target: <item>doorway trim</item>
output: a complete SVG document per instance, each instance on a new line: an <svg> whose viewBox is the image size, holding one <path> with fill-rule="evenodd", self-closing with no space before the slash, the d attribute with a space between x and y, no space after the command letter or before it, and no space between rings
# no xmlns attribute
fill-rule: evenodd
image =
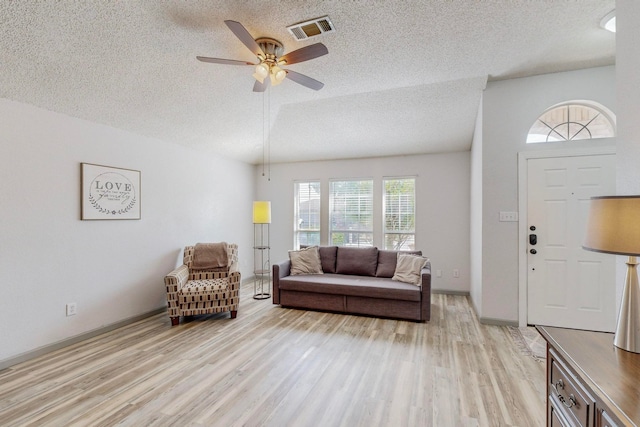
<svg viewBox="0 0 640 427"><path fill-rule="evenodd" d="M528 194L527 190L528 186L528 160L532 159L587 156L600 155L616 155L616 146L603 146L601 147L595 147L568 149L546 150L534 150L518 152L518 216L519 220L518 227L518 280L519 284L518 291L518 298L519 302L518 313L518 323L520 327L527 326L528 311L527 290L527 244L526 240L528 233L527 229L528 219Z"/></svg>

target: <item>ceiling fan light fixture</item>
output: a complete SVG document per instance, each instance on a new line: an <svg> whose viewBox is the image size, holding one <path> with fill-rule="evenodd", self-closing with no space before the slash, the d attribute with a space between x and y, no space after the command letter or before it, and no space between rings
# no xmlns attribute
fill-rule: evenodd
<svg viewBox="0 0 640 427"><path fill-rule="evenodd" d="M273 66L271 70L270 76L271 82L272 85L275 86L281 83L286 77L286 71L277 66Z"/></svg>
<svg viewBox="0 0 640 427"><path fill-rule="evenodd" d="M270 85L277 85L287 78L298 84L314 90L320 90L324 84L303 74L288 70L284 70L280 66L289 65L307 61L328 54L328 48L323 43L316 43L294 50L283 55L284 48L281 42L271 38L263 37L255 39L240 22L225 19L225 23L233 33L258 59L258 64L246 61L198 56L195 58L202 62L231 65L255 66L253 75L256 81L253 86L253 92L265 92ZM315 25L332 30L329 20L319 19ZM306 23L302 23L307 30ZM269 81L265 80L268 75Z"/></svg>
<svg viewBox="0 0 640 427"><path fill-rule="evenodd" d="M264 83L264 79L269 75L269 69L268 65L264 63L261 63L256 66L255 71L253 75L254 78L261 83Z"/></svg>

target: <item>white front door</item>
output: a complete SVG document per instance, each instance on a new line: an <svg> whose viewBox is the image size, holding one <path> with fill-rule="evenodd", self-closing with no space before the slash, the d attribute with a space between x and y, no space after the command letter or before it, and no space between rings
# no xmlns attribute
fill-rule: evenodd
<svg viewBox="0 0 640 427"><path fill-rule="evenodd" d="M527 216L527 267L527 301L528 323L597 331L613 331L615 327L615 256L582 250L590 197L615 194L615 155L588 155L586 156L528 159L527 196L528 209Z"/></svg>

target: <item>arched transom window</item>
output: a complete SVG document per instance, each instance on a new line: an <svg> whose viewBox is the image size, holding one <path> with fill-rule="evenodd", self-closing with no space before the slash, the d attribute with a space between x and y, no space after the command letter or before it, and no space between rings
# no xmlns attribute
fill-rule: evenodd
<svg viewBox="0 0 640 427"><path fill-rule="evenodd" d="M580 140L596 138L615 137L615 124L613 114L606 107L599 105L572 102L553 106L541 115L530 129L527 138L527 143L533 143Z"/></svg>

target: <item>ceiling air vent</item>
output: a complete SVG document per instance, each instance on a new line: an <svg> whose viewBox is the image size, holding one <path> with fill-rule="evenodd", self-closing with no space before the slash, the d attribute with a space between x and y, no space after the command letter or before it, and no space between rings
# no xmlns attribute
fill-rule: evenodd
<svg viewBox="0 0 640 427"><path fill-rule="evenodd" d="M289 26L287 28L294 38L299 41L318 36L327 33L335 31L335 28L327 15L323 17L314 19Z"/></svg>

